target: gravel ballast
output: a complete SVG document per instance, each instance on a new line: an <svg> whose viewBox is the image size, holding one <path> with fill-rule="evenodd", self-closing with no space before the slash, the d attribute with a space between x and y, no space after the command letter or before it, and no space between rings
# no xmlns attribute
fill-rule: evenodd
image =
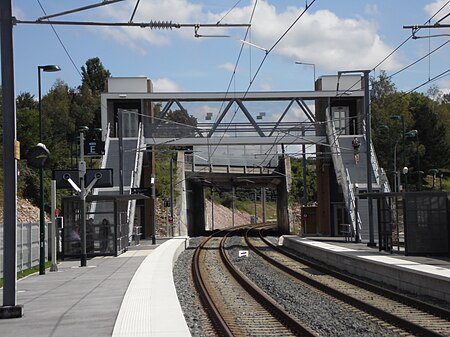
<svg viewBox="0 0 450 337"><path fill-rule="evenodd" d="M302 286L283 273L275 272L254 253L245 258L239 258L239 250L247 249L240 237L233 237L229 243L229 256L248 277L283 306L293 315L309 322L311 328L322 336L344 336L353 337L360 336L369 337L398 336L394 333L384 328L375 322L360 315L357 311L351 310L332 301L307 287ZM173 272L175 285L184 314L192 336L215 336L206 314L203 310L192 281L191 272L192 257L195 247L205 238L191 238L188 249L180 255L175 264Z"/></svg>

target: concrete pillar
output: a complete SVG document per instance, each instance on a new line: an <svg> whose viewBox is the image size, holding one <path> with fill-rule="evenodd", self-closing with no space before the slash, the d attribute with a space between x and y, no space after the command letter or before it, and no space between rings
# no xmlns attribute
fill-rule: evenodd
<svg viewBox="0 0 450 337"><path fill-rule="evenodd" d="M187 219L188 235L191 236L202 235L205 230L205 203L204 192L202 184L195 182L189 179L186 184L187 190Z"/></svg>
<svg viewBox="0 0 450 337"><path fill-rule="evenodd" d="M187 219L187 206L186 199L187 201L186 190L185 167L184 155L184 151L178 151L177 154L176 177L175 182L175 189L177 198L176 201L177 221L175 231L178 231L179 236L188 236Z"/></svg>
<svg viewBox="0 0 450 337"><path fill-rule="evenodd" d="M283 181L277 186L277 223L279 231L284 234L290 234L291 232L290 224L289 207L289 203L288 203L290 188L291 190L290 158L284 155L280 160L280 162L278 171L286 178L281 180Z"/></svg>

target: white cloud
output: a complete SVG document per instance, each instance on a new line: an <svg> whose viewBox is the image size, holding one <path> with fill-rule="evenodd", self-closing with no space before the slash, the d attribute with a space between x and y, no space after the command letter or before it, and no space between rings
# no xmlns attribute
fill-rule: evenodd
<svg viewBox="0 0 450 337"><path fill-rule="evenodd" d="M154 22L160 22L185 23L198 22L202 15L202 6L190 3L186 0L151 0L153 1L140 2L132 21L137 23L141 22L145 23ZM131 27L133 28L118 28L120 29L107 28L104 30L121 30L124 34L128 34L130 45L143 42L158 45L165 45L169 43L173 33L169 34L164 34L161 29L141 28ZM131 14L134 11L136 3L129 1L119 4L104 7L102 13L103 17L109 20L114 20L120 22L129 22ZM184 36L193 36L193 30L173 28L172 30ZM119 42L123 42L118 35ZM109 35L115 39L114 34Z"/></svg>
<svg viewBox="0 0 450 337"><path fill-rule="evenodd" d="M369 4L365 5L365 13L369 15L378 15L379 13L378 5L376 4Z"/></svg>
<svg viewBox="0 0 450 337"><path fill-rule="evenodd" d="M261 81L257 84L259 85L259 89L262 91L272 91L273 88L272 88L271 84L265 81Z"/></svg>
<svg viewBox="0 0 450 337"><path fill-rule="evenodd" d="M152 80L154 92L177 92L181 91L180 87L173 81L167 78L161 78L153 80Z"/></svg>
<svg viewBox="0 0 450 337"><path fill-rule="evenodd" d="M437 84L439 89L440 90L445 94L449 94L450 92L450 80L448 79L442 79L444 80L440 80Z"/></svg>
<svg viewBox="0 0 450 337"><path fill-rule="evenodd" d="M438 20L445 15L448 14L448 9L444 9L444 11L440 10L446 5L448 1L446 0L435 0L434 2L427 4L424 8L424 10L428 13L430 17L434 16L438 11L440 11L434 19L434 20ZM442 23L446 22L447 23L449 22L449 18L445 19L447 20L442 21Z"/></svg>
<svg viewBox="0 0 450 337"><path fill-rule="evenodd" d="M228 63L223 64L219 65L219 68L223 69L229 72L233 72L235 69L235 65L231 63L228 62Z"/></svg>
<svg viewBox="0 0 450 337"><path fill-rule="evenodd" d="M272 52L290 59L314 63L318 67L324 70L371 68L394 49L385 43L378 33L376 24L370 22L361 18L342 18L328 10L320 10L314 11L312 6L301 18L276 47ZM148 22L152 20L165 20L180 23L206 22L215 23L224 17L227 12L213 13L205 10L202 5L191 3L187 0L154 0L146 2L141 2L138 8L134 22ZM268 49L274 45L290 25L297 19L303 8L290 6L279 12L275 6L270 4L269 0L259 0L254 15L251 29L252 43ZM193 39L193 30L183 28L167 34L161 31L147 29L122 29L120 33L109 33L109 38L117 39L121 44L129 44L132 48L141 52L148 44L161 45L170 43L170 39L181 37ZM134 9L135 3L127 2L123 5L113 5L105 7L103 14L110 19L125 22L129 21L130 15ZM252 15L254 1L246 6L233 9L225 18L223 23L247 23ZM234 28L227 30L201 28L201 34L221 34L226 33L235 36L243 31ZM401 65L398 56L394 55L381 65L384 70L397 70ZM376 13L378 9L376 5L366 7L366 12Z"/></svg>
<svg viewBox="0 0 450 337"><path fill-rule="evenodd" d="M25 20L24 19L26 18L25 13L22 9L18 7L13 4L12 11L12 15L19 19Z"/></svg>
<svg viewBox="0 0 450 337"><path fill-rule="evenodd" d="M320 10L315 12L307 12L289 32L281 42L273 51L294 60L314 63L322 69L339 69L372 68L393 49L382 41L376 30L375 25L362 19L349 19L341 18L328 10ZM252 37L255 44L270 48L296 19L300 13L302 9L290 7L284 13L277 13L274 7L263 1L258 6L252 28ZM385 70L391 70L399 67L399 61L393 57L383 64Z"/></svg>

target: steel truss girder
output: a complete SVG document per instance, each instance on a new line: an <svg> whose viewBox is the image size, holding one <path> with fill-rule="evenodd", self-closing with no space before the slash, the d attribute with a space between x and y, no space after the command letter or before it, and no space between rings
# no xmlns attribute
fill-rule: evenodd
<svg viewBox="0 0 450 337"><path fill-rule="evenodd" d="M121 93L103 93L102 96L109 100L114 99L132 99L136 100L140 99L157 102L166 102L172 100L177 100L181 102L195 102L218 101L229 101L234 99L238 99L242 101L281 101L286 100L290 101L294 99L311 100L333 98L360 98L364 97L364 91L360 90L351 91L337 90L325 90L323 91L287 91L265 92L169 92L135 93L119 92Z"/></svg>
<svg viewBox="0 0 450 337"><path fill-rule="evenodd" d="M305 144L318 143L319 140L306 141L301 139L297 136L281 136L275 137L274 135L280 133L278 127L283 124L283 119L286 115L294 102L301 108L309 120L313 124L317 122L314 115L305 102L307 100L328 99L333 97L346 98L364 98L364 91L358 90L351 91L333 90L326 91L290 91L268 92L200 92L152 93L108 93L102 94L102 100L112 100L116 99L125 100L144 100L154 102L166 102L161 112L161 118L155 121L154 127L156 130L174 103L182 110L187 111L183 106L182 102L227 102L227 104L216 120L211 129L197 130L198 136L204 140L200 140L195 137L181 139L155 138L149 139L149 144L165 144L202 145L213 144L217 142L213 136L216 131L234 103L236 103L247 118L250 126L260 137L244 136L242 141L237 141L230 137L221 136L219 144L272 144L276 143L293 144ZM249 101L290 101L273 128L265 133L257 122L253 118L243 103ZM259 138L268 138L262 142Z"/></svg>
<svg viewBox="0 0 450 337"><path fill-rule="evenodd" d="M287 145L310 144L326 144L326 137L322 136L300 136L285 135L281 136L276 136L266 137L254 136L232 137L207 137L202 138L198 137L184 138L146 138L145 143L150 146L154 145L156 146L160 145L179 146L197 146L202 145L206 146L211 145L211 146L226 145L266 145L283 144Z"/></svg>

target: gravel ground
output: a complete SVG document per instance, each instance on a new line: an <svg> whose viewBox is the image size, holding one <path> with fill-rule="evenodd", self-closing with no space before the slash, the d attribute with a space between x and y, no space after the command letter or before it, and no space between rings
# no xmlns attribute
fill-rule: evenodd
<svg viewBox="0 0 450 337"><path fill-rule="evenodd" d="M311 290L307 287L303 287L284 274L275 272L267 273L268 268L258 257L252 254L247 258L239 258L238 251L243 249L241 237L234 237L230 243L230 257L257 284L264 289L280 303L288 309L292 315L310 321L313 329L323 336L340 336L351 337L358 336L370 337L397 336L374 322L363 317L351 310L347 310L343 307ZM193 336L215 336L197 295L191 278L191 263L194 249L203 238L191 238L190 243L190 248L181 254L175 265L173 273L176 288L187 323Z"/></svg>
<svg viewBox="0 0 450 337"><path fill-rule="evenodd" d="M202 337L215 336L207 315L203 309L193 283L191 267L194 250L204 239L202 236L198 238L191 238L189 241L189 248L182 253L181 253L174 266L173 273L175 285L180 303L182 307L186 321L192 335Z"/></svg>
<svg viewBox="0 0 450 337"><path fill-rule="evenodd" d="M361 317L361 313L349 310L345 306L339 305L334 301L330 301L328 297L321 294L295 281L290 277L283 273L274 271L267 263L254 254L249 254L249 258L239 258L239 250L246 249L246 246L240 246L244 240L239 237L233 237L230 243L233 247L230 251L230 257L246 274L254 282L263 289L294 316L308 322L313 330L323 336L339 336L354 337L361 336L370 337L399 336L383 328L371 320Z"/></svg>

